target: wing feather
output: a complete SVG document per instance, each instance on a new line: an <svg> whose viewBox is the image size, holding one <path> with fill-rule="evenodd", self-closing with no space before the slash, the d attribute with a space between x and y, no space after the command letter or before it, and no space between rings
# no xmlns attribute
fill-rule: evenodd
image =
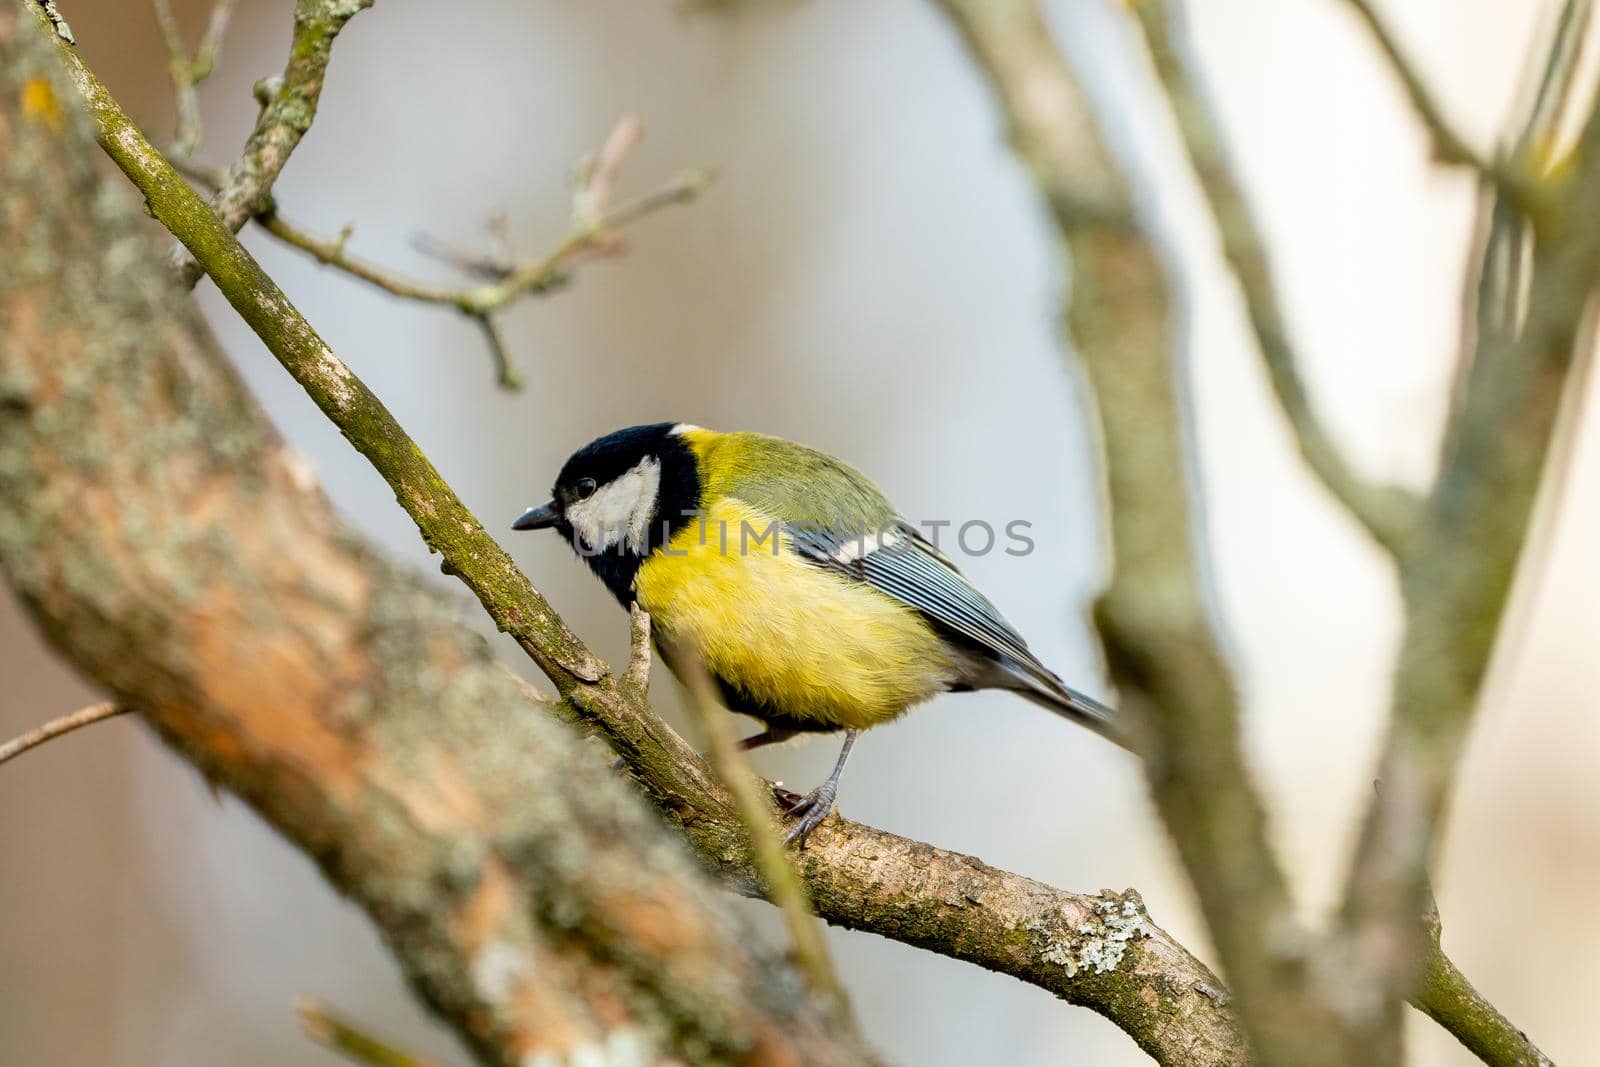
<svg viewBox="0 0 1600 1067"><path fill-rule="evenodd" d="M992 603L963 577L953 564L907 524L897 523L879 536L869 532L864 539L856 532L844 537L825 530L790 528L790 534L798 552L814 562L867 583L990 651L1011 658L1029 670L1054 678L1029 651L1026 642Z"/></svg>
<svg viewBox="0 0 1600 1067"><path fill-rule="evenodd" d="M842 536L811 527L793 526L786 528L795 551L811 562L868 584L908 606L994 661L996 680L975 681L978 689L994 685L1011 689L1121 744L1126 744L1111 708L1070 688L1032 654L1023 638L992 603L967 580L952 562L908 524L898 520L880 535L853 531Z"/></svg>

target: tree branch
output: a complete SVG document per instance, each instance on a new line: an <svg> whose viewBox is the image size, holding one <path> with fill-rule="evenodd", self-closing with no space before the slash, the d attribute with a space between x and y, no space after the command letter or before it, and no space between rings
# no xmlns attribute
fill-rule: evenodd
<svg viewBox="0 0 1600 1067"><path fill-rule="evenodd" d="M1546 226L1535 228L1502 201L1495 206L1496 228L1478 280L1480 326L1465 367L1443 450L1440 473L1416 542L1401 569L1407 621L1394 687L1394 711L1379 771L1383 786L1369 810L1349 879L1344 908L1343 946L1361 980L1386 994L1414 990L1425 965L1437 976L1442 965L1427 960L1425 934L1414 919L1431 901L1427 875L1457 769L1518 574L1540 533L1533 523L1541 492L1558 494L1560 466L1549 461L1564 424L1577 359L1589 359L1592 298L1600 271L1600 239L1585 222L1600 212L1600 112L1599 107L1587 119L1576 154L1580 168L1553 189ZM1575 60L1578 50L1561 39L1583 27L1563 21L1547 62L1542 49L1532 64L1558 98L1567 95L1558 85L1573 73L1550 70ZM1520 141L1540 140L1554 131L1558 115L1541 103L1549 94L1541 88Z"/></svg>
<svg viewBox="0 0 1600 1067"><path fill-rule="evenodd" d="M1156 72L1164 88L1193 167L1216 224L1224 254L1240 286L1251 326L1278 402L1289 423L1302 458L1330 492L1391 556L1399 559L1420 517L1420 500L1401 488L1373 485L1354 470L1318 416L1299 369L1299 363L1277 294L1266 243L1228 159L1220 128L1180 54L1171 28L1170 0L1141 0L1131 5L1142 28Z"/></svg>
<svg viewBox="0 0 1600 1067"><path fill-rule="evenodd" d="M1074 113L1086 110L1037 8L1028 1L941 0L996 93L1014 144L1052 206L1075 270L1067 325L1100 404L1117 568L1096 616L1124 711L1140 715L1153 794L1197 888L1255 1049L1264 1061L1303 1064L1387 1063L1397 1061L1398 1003L1414 988L1392 954L1382 960L1386 971L1349 965L1370 948L1369 926L1349 944L1317 945L1297 926L1263 828L1265 818L1238 748L1235 696L1211 638L1191 556L1180 413L1167 360L1166 307L1159 260L1149 241L1119 224L1120 210L1075 212L1073 204L1101 204L1120 183L1107 150ZM1407 569L1456 553L1470 558L1473 548L1435 540L1418 546L1430 533L1400 497L1385 500L1350 473L1312 416L1271 290L1265 254L1209 121L1148 0L1138 7L1220 225L1276 384L1313 466ZM1482 559L1483 572L1457 575L1456 598L1434 598L1464 612L1440 629L1431 617L1411 634L1491 632L1501 606L1493 592L1495 566L1509 574L1511 562L1503 552ZM1485 484L1440 486L1429 506L1453 492L1452 507L1493 526L1507 518L1486 484L1504 491L1507 482L1489 473ZM1539 456L1510 458L1531 444L1528 433L1492 442L1507 425L1490 414L1472 417L1475 456L1492 453L1538 472ZM1328 990L1370 983L1385 1006L1381 1017L1351 1018ZM1419 903L1382 912L1397 929L1416 930ZM1447 670L1454 652L1468 665L1482 648L1439 649L1433 662ZM1546 325L1581 321L1581 307L1553 308ZM1535 439L1551 409L1536 401L1528 423ZM1418 721L1406 690L1397 702L1407 720ZM1443 973L1449 966L1436 945L1428 961ZM1529 385L1502 383L1513 397L1528 394ZM1403 850L1409 862L1426 862L1424 851ZM1377 940L1389 948L1409 943L1403 936ZM1401 819L1418 815L1411 805L1400 804ZM1532 393L1548 401L1546 386L1533 386ZM1461 493L1486 495L1467 504ZM1476 389L1484 398L1508 393ZM1502 544L1520 544L1520 531Z"/></svg>
<svg viewBox="0 0 1600 1067"><path fill-rule="evenodd" d="M1432 141L1436 158L1442 162L1472 168L1516 205L1519 210L1537 220L1542 216L1543 192L1529 175L1525 160L1506 162L1488 157L1475 150L1446 117L1422 75L1406 56L1397 39L1377 12L1371 0L1344 0L1348 6L1366 26L1401 84L1414 110L1424 125Z"/></svg>
<svg viewBox="0 0 1600 1067"><path fill-rule="evenodd" d="M1426 943L1421 976L1412 1003L1460 1041L1471 1052L1490 1067L1554 1067L1553 1062L1533 1044L1526 1034L1516 1027L1478 992L1442 950L1441 929L1436 908L1430 908L1425 921Z"/></svg>
<svg viewBox="0 0 1600 1067"><path fill-rule="evenodd" d="M1235 687L1217 645L1191 550L1190 485L1183 443L1184 421L1174 385L1166 274L1152 241L1128 224L1130 194L1088 116L1089 111L1033 0L939 0L992 89L1015 148L1049 202L1072 266L1072 291L1066 319L1069 338L1086 367L1100 417L1115 569L1095 615L1122 710L1136 734L1153 797L1194 885L1257 1053L1267 1062L1341 1063L1338 1027L1306 993L1305 942L1280 868L1267 840L1266 816L1240 748Z"/></svg>
<svg viewBox="0 0 1600 1067"><path fill-rule="evenodd" d="M573 279L572 268L586 255L609 256L624 249L621 229L664 207L693 202L717 177L713 168L687 168L656 190L612 209L611 190L625 150L643 134L642 124L632 115L623 116L607 143L609 154L603 171L590 163L582 167L573 195L573 213L570 228L553 250L541 259L522 265L473 253L464 253L427 238L418 242L419 249L460 269L490 278L489 283L462 287L417 281L348 253L355 226L347 225L334 239L319 237L283 219L273 197L254 220L277 239L350 276L399 298L454 308L476 322L483 331L494 362L498 385L512 391L522 385L492 316L523 297L548 294L566 286ZM168 160L179 172L213 193L222 187L225 177L221 172L175 155ZM618 131L630 131L630 140L619 142Z"/></svg>
<svg viewBox="0 0 1600 1067"><path fill-rule="evenodd" d="M128 712L128 708L112 702L106 702L89 706L52 720L41 726L0 744L0 765L50 740L83 727Z"/></svg>
<svg viewBox="0 0 1600 1067"><path fill-rule="evenodd" d="M222 187L212 199L212 207L230 232L237 232L249 218L266 208L273 184L315 118L333 42L350 18L373 4L373 0L296 0L290 56L282 74L273 84L241 157L228 169ZM175 249L174 264L186 286L192 287L204 272L190 255Z"/></svg>
<svg viewBox="0 0 1600 1067"><path fill-rule="evenodd" d="M197 89L214 71L236 0L215 0L206 29L192 56L187 50L169 0L152 0L156 16L169 57L168 68L175 95L178 114L174 146L175 154L189 156L199 144L202 134L202 123Z"/></svg>
<svg viewBox="0 0 1600 1067"><path fill-rule="evenodd" d="M799 862L820 914L831 922L874 932L1021 978L1108 1017L1163 1063L1244 1063L1242 1044L1220 983L1210 971L1147 918L1136 898L1072 895L985 866L974 860L840 820L830 820L814 833ZM638 686L613 679L570 633L433 471L380 405L329 351L206 208L170 170L72 54L62 53L97 121L102 143L134 181L161 219L200 250L223 292L241 303L269 346L385 474L429 541L566 694L568 712L604 734L702 856L748 892L756 885L736 811L702 760L644 705ZM423 741L441 745L469 727L486 753L467 748L452 783L483 772L497 795L482 810L513 821L527 816L528 798L549 792L538 758L524 768L520 753L544 751L528 735L547 715L508 674L494 670L522 701L517 714L473 696L470 711L425 726L407 713L392 730L402 752ZM264 573L283 573L285 560L308 565L317 559L304 540L331 520L324 516L267 523L268 531L296 531L296 548L281 547ZM388 619L382 633L405 637L400 656L383 661L391 669L414 668L412 648L429 648L436 620ZM52 530L12 554L0 543L0 556L10 568L44 546L77 551ZM218 767L199 733L191 756L248 791L256 779L235 782L240 766ZM283 743L301 740L291 709L275 706L272 736ZM123 677L134 666L132 655L87 664L96 676ZM256 792L260 802L327 800L322 791ZM97 452L144 470L165 454L128 456L113 449ZM250 660L233 696L252 696L260 664ZM235 562L195 570L222 579L251 572ZM346 848L336 834L317 844L318 855L341 855ZM67 646L88 629L54 626L57 641ZM371 579L373 589L411 585L384 574ZM556 775L561 797L587 788ZM408 866L426 866L438 853L408 854ZM266 482L282 491L304 479L281 477ZM183 375L185 360L163 362L164 373ZM215 426L196 441L231 440ZM258 425L259 415L230 410L230 416ZM357 605L333 618L361 620ZM255 525L261 501L249 509ZM186 383L176 395L196 394Z"/></svg>

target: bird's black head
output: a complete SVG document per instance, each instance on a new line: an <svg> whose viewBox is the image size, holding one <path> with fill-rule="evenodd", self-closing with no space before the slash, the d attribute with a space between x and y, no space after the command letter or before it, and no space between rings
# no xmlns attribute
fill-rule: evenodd
<svg viewBox="0 0 1600 1067"><path fill-rule="evenodd" d="M512 524L516 530L556 528L626 607L633 598L632 584L640 563L696 515L701 503L700 475L694 452L679 432L680 424L662 423L625 428L600 437L570 456L557 477L550 502L528 510Z"/></svg>

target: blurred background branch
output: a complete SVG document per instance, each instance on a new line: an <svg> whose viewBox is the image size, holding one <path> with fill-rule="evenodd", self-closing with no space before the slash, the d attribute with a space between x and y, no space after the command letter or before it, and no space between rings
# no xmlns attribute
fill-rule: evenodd
<svg viewBox="0 0 1600 1067"><path fill-rule="evenodd" d="M1371 0L1345 0L1346 4L1366 26L1401 84L1415 112L1428 131L1437 159L1445 163L1468 167L1476 171L1520 210L1537 220L1540 215L1543 199L1525 157L1506 160L1490 157L1475 150L1448 118L1422 73L1406 55L1398 40ZM1143 6L1148 7L1162 0L1145 0Z"/></svg>
<svg viewBox="0 0 1600 1067"><path fill-rule="evenodd" d="M1304 943L1281 869L1267 839L1266 816L1240 749L1234 682L1216 644L1191 548L1190 497L1183 424L1172 376L1174 353L1166 270L1152 241L1138 227L1115 222L1131 212L1126 184L1090 121L1090 111L1038 8L1029 0L940 0L993 91L1011 141L1050 204L1073 271L1066 321L1068 340L1088 370L1102 430L1114 570L1095 611L1121 713L1132 717L1155 802L1193 882L1246 1028L1265 1063L1350 1063L1333 1022L1306 991ZM1114 208L1080 215L1075 205L1110 198Z"/></svg>
<svg viewBox="0 0 1600 1067"><path fill-rule="evenodd" d="M177 103L177 126L174 142L174 153L180 157L192 154L201 142L202 130L198 86L213 74L220 56L222 43L237 0L215 0L205 31L192 54L183 43L182 32L169 0L152 0L157 19L168 54L168 67Z"/></svg>
<svg viewBox="0 0 1600 1067"><path fill-rule="evenodd" d="M1168 0L1139 0L1129 5L1137 17L1157 75L1169 101L1192 167L1211 210L1224 254L1238 282L1254 335L1280 407L1291 426L1301 457L1332 494L1391 556L1401 557L1420 515L1420 502L1413 494L1395 487L1372 485L1355 470L1320 418L1302 376L1290 328L1280 304L1267 245L1227 156L1221 129L1212 116L1201 89L1188 72L1171 24L1182 16Z"/></svg>
<svg viewBox="0 0 1600 1067"><path fill-rule="evenodd" d="M128 708L112 702L101 702L59 717L0 744L0 765L48 741L81 728L127 712Z"/></svg>
<svg viewBox="0 0 1600 1067"><path fill-rule="evenodd" d="M716 177L710 168L685 169L660 188L613 208L611 198L618 171L628 148L644 133L638 118L629 114L620 119L607 143L612 149L599 166L587 163L578 170L570 229L549 253L523 265L509 259L462 252L431 239L419 239L418 246L431 255L462 270L490 278L487 283L462 287L414 280L347 252L355 227L348 224L336 238L321 238L287 221L270 195L254 218L268 233L326 265L402 299L453 307L481 327L494 362L497 384L510 391L522 388L521 379L493 321L493 316L524 297L545 295L568 285L573 277L572 270L584 256L613 256L626 248L620 230L663 208L694 201ZM227 176L219 170L175 157L171 162L183 174L213 194L223 188Z"/></svg>
<svg viewBox="0 0 1600 1067"><path fill-rule="evenodd" d="M1480 377L1498 364L1507 376L1468 390L1490 408L1464 412L1459 426L1475 440L1445 467L1422 524L1406 494L1367 487L1322 428L1298 373L1261 238L1198 92L1176 53L1163 0L1133 4L1238 282L1275 390L1310 468L1399 562L1410 614L1384 782L1356 867L1344 925L1323 945L1298 926L1239 744L1234 683L1216 648L1194 560L1187 501L1196 492L1183 451L1183 415L1176 401L1163 266L1148 238L1066 210L1080 181L1099 199L1117 178L1109 152L1082 129L1051 121L1055 113L1084 110L1066 63L1054 49L1042 13L1028 1L989 3L942 0L1000 101L1014 144L1052 205L1074 269L1068 325L1071 342L1088 367L1104 432L1115 569L1096 616L1123 709L1145 719L1150 786L1197 890L1256 1053L1267 1063L1390 1064L1400 1061L1400 1003L1415 993L1424 951L1420 919L1433 838L1515 568L1595 270L1579 225L1556 226L1556 276L1534 283L1530 329L1512 346L1513 360L1474 359ZM1481 161L1450 130L1409 66L1402 76L1449 160L1478 166L1516 208L1531 208L1527 186ZM1375 991L1380 1011L1336 997L1328 986L1350 982ZM1391 61L1402 60L1376 22Z"/></svg>
<svg viewBox="0 0 1600 1067"><path fill-rule="evenodd" d="M310 997L301 997L296 1004L296 1014L307 1037L352 1062L370 1067L434 1067L431 1063L413 1055L388 1042L373 1036L354 1023L330 1010L327 1006Z"/></svg>

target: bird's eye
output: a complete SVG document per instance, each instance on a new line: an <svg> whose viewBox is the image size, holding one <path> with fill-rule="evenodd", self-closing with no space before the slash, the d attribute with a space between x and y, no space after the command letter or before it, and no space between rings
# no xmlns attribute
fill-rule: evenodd
<svg viewBox="0 0 1600 1067"><path fill-rule="evenodd" d="M597 487L595 480L591 478L583 478L575 485L575 492L578 500L586 500L593 495Z"/></svg>

